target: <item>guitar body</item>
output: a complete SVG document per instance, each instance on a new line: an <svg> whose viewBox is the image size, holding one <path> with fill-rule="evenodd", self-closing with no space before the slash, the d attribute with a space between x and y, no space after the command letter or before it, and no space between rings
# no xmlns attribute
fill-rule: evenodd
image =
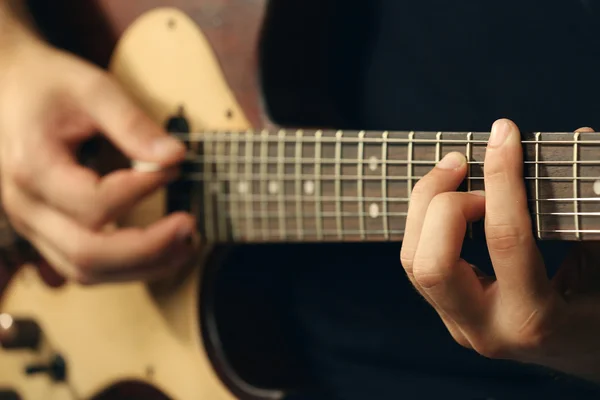
<svg viewBox="0 0 600 400"><path fill-rule="evenodd" d="M123 398L191 400L278 399L284 396L282 391L257 389L241 380L227 364L215 336L212 345L206 342L215 333L203 325L201 302L204 276L209 259L217 260L220 253L203 246L195 264L171 282L157 284L135 283L86 287L67 282L59 287L48 286L35 265L24 265L17 270L3 292L0 301L0 312L14 317L34 320L42 330L41 345L37 350L0 350L0 389L12 390L25 400L64 400L110 398L108 390L119 383L136 382ZM97 3L111 23L116 40L114 49L108 40L93 50L112 49L108 68L127 91L158 123L163 124L182 110L192 131L209 130L242 130L268 126L258 91L256 49L264 11L263 1L139 1L103 0ZM169 212L166 191L159 191L137 206L120 224L145 226ZM58 353L66 363L65 381L55 381L47 374L25 375L26 366L48 363ZM163 8L161 3L181 7ZM235 58L238 62L222 62L228 58ZM227 25L231 30L220 29L221 24Z"/></svg>

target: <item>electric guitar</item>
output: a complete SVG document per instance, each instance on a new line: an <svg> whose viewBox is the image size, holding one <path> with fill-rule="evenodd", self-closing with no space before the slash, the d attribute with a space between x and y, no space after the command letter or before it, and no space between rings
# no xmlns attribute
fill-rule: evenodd
<svg viewBox="0 0 600 400"><path fill-rule="evenodd" d="M469 160L469 171L462 190L483 189L482 168L488 132L384 132L282 127L271 121L261 89L260 51L274 8L264 0L133 1L101 0L80 3L93 4L102 17L102 25L79 22L83 40L96 41L101 25L108 33L92 47L98 57L111 56L106 66L129 93L152 117L188 144L188 154L179 180L140 203L120 224L145 226L174 209L187 209L196 215L203 246L195 264L171 281L85 287L69 282L49 283L33 263L18 267L0 295L0 381L0 399L63 400L110 398L112 388L127 382L134 388L125 398L191 400L282 399L298 387L257 385L244 378L222 346L212 311L214 303L213 273L230 245L250 243L401 241L409 198L415 183L449 151L462 151ZM534 230L538 239L597 240L600 235L598 201L600 193L599 137L592 133L532 133L523 135L526 181ZM482 235L474 225L468 234ZM248 363L259 365L259 356Z"/></svg>

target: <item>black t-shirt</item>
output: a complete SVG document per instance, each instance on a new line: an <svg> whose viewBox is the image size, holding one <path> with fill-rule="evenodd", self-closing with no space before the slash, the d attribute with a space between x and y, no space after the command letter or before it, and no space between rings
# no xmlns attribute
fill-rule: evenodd
<svg viewBox="0 0 600 400"><path fill-rule="evenodd" d="M510 0L506 1L370 0L369 5L347 2L338 7L361 9L359 13L345 10L346 21L337 21L337 58L330 63L339 66L330 77L339 94L337 101L351 125L358 129L488 131L496 118L511 117L523 131L571 131L581 126L600 127L599 98L600 35L595 27L600 19L600 9L594 2L573 0L554 1ZM505 361L488 360L455 344L436 314L414 290L405 277L399 261L400 243L333 246L292 246L240 249L231 268L245 270L237 276L247 278L251 269L267 272L250 280L256 289L272 293L289 336L294 337L306 364L331 399L357 400L418 399L519 399L523 398L586 399L600 396L543 369ZM550 274L555 271L569 246L565 243L541 243ZM464 254L468 260L484 264L488 255L480 243L466 243ZM347 68L360 62L360 68Z"/></svg>
<svg viewBox="0 0 600 400"><path fill-rule="evenodd" d="M505 0L501 1L385 0L348 1L328 0L335 15L331 20L330 86L337 89L336 106L343 118L343 125L358 129L487 131L496 118L510 117L525 131L568 131L584 125L600 128L600 80L598 70L600 58L600 35L596 26L600 19L600 7L590 0ZM220 282L222 305L235 319L247 299L258 296L269 305L284 336L291 342L296 363L303 366L327 400L450 399L586 399L599 397L577 384L553 376L542 369L482 357L455 344L436 314L408 283L399 261L400 243L383 244L252 246L236 248L222 270ZM541 243L550 273L557 268L569 244ZM485 264L486 254L480 243L465 243L465 258L478 264ZM241 338L247 331L224 318L230 337ZM274 112L282 102L273 101Z"/></svg>

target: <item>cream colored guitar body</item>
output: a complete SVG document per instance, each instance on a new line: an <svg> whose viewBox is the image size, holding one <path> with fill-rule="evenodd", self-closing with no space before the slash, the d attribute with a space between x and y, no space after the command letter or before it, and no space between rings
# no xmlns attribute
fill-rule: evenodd
<svg viewBox="0 0 600 400"><path fill-rule="evenodd" d="M18 350L0 350L0 387L14 390L25 400L69 400L90 399L108 387L124 380L137 380L153 386L174 400L233 400L233 396L214 372L202 342L198 316L198 293L203 271L200 261L182 284L159 296L143 283L83 287L70 283L58 289L47 287L32 266L24 266L14 277L1 299L0 312L20 318L32 318L42 327L43 345L40 351ZM211 129L248 129L249 125L226 82L207 40L191 19L177 9L154 9L133 23L122 38L114 55L110 69L126 89L156 121L162 123L183 105L194 130ZM53 353L60 353L67 362L66 382L55 383L45 374L26 376L23 372L26 365L47 362ZM164 215L164 192L150 197L128 216L126 223L143 226ZM233 118L226 118L224 110L233 110ZM166 20L175 23L176 29L169 29Z"/></svg>

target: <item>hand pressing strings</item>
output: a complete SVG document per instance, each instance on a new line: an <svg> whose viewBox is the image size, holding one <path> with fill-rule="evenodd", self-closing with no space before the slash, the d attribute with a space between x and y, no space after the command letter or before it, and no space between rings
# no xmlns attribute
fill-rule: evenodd
<svg viewBox="0 0 600 400"><path fill-rule="evenodd" d="M460 344L490 358L508 359L540 365L600 383L600 276L598 265L600 252L588 244L583 244L567 259L553 279L548 278L544 262L535 242L529 213L523 174L523 157L519 130L512 121L502 119L494 123L485 155L484 168L485 192L460 193L455 191L467 173L466 160L458 153L449 153L435 168L416 184L411 196L401 257L402 264L411 282L437 312L455 340ZM468 223L484 218L487 244L496 279L480 279L477 270L461 257L461 250ZM581 128L581 132L591 132L591 128Z"/></svg>

